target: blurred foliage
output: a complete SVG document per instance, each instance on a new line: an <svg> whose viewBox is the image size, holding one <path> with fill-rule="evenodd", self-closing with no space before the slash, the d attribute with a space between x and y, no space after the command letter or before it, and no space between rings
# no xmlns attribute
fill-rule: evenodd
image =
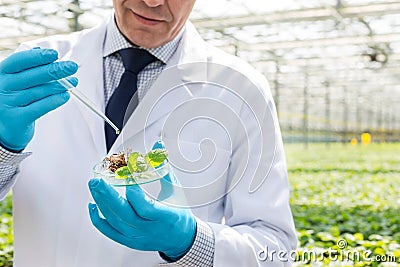
<svg viewBox="0 0 400 267"><path fill-rule="evenodd" d="M11 194L4 199L4 200L0 202L0 267L9 267L13 266L13 244L12 221L12 205Z"/></svg>
<svg viewBox="0 0 400 267"><path fill-rule="evenodd" d="M310 144L307 149L303 145L289 144L285 146L292 192L291 204L299 239L298 266L396 266L400 265L400 196L399 192L400 184L400 144L372 144L367 146L359 145L355 146L339 144ZM317 258L313 260L309 258L304 260L301 256L310 251L316 252ZM337 256L345 256L336 260L326 254L330 249L340 252ZM342 250L338 248L337 242L342 239L347 241L347 247ZM379 257L384 257L388 261L398 260L396 262L381 262L372 260ZM389 259L389 255L397 257Z"/></svg>
<svg viewBox="0 0 400 267"><path fill-rule="evenodd" d="M310 144L306 150L302 144L286 144L285 148L292 191L291 203L299 240L298 256L303 255L305 251L315 251L320 260L323 255L324 261L303 258L295 264L299 266L400 266L400 262L396 263L373 261L361 258L350 259L351 253L336 261L326 255L328 249L340 251L337 245L338 240L344 239L348 243L343 252L359 252L361 256L366 254L370 260L377 255L385 256L392 255L400 259L400 196L399 192L400 184L400 144L374 144L367 146L358 145L354 146L339 144ZM11 195L0 203L0 266L12 267L13 247L11 204Z"/></svg>

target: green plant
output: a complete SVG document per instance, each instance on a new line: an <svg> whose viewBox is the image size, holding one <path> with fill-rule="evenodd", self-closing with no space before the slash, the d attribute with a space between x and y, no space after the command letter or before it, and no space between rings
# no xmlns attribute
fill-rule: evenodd
<svg viewBox="0 0 400 267"><path fill-rule="evenodd" d="M13 247L12 218L12 205L11 194L4 199L4 200L0 202L0 267L9 267L13 266Z"/></svg>
<svg viewBox="0 0 400 267"><path fill-rule="evenodd" d="M373 259L386 257L386 261L400 260L400 204L398 196L400 167L399 144L390 144L363 146L354 146L338 144L332 144L328 147L323 144L313 144L307 149L300 145L291 144L285 146L288 162L289 176L292 188L291 204L299 239L298 257L305 251L311 251L318 252L322 265L367 266L382 266L386 263ZM352 252L351 256L360 255L359 259L338 254L339 258L335 261L325 253L330 249L340 252ZM347 243L346 248L342 250L338 249L337 242L344 239ZM314 263L311 259L296 263L300 266L310 266Z"/></svg>

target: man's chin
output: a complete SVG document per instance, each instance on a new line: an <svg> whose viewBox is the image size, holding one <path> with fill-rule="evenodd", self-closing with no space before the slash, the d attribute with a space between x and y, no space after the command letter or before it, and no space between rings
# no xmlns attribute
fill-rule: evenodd
<svg viewBox="0 0 400 267"><path fill-rule="evenodd" d="M159 38L162 36L161 35L158 31L150 32L147 30L138 30L134 31L130 31L128 36L124 35L127 40L131 43L137 46L143 47L148 49L158 47L168 42L168 40L164 41L164 38Z"/></svg>

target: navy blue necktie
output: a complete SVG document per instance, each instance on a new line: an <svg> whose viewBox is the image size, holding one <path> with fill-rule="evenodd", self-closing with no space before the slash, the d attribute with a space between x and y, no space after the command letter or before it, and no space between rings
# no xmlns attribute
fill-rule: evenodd
<svg viewBox="0 0 400 267"><path fill-rule="evenodd" d="M129 104L134 94L137 90L138 73L148 65L157 59L146 50L138 48L128 48L119 51L125 70L122 76L119 84L112 95L106 107L106 116L122 131L125 114ZM107 124L105 124L105 128L107 151L109 151L113 144L117 136L115 130Z"/></svg>

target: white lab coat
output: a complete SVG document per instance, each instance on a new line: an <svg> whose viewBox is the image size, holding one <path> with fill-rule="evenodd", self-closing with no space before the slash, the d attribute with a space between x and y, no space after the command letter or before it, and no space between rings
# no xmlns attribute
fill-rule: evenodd
<svg viewBox="0 0 400 267"><path fill-rule="evenodd" d="M195 173L186 172L176 167L176 175L183 185L194 188L215 182L207 191L189 193L187 197L195 215L210 225L215 233L215 245L214 266L280 266L288 263L276 260L272 264L269 260L261 261L257 259L258 251L264 248L289 251L295 248L297 242L288 200L289 192L285 160L272 97L265 79L248 65L237 59L207 45L200 37L192 25L187 23L180 45L168 64L165 73L173 65L191 62L213 62L227 65L242 72L256 85L254 90L247 90L244 97L251 107L251 101L264 103L263 107L256 106L246 110L237 97L212 84L198 84L181 88L162 98L163 86L150 89L133 114L111 151L119 150L122 142L127 141L130 146L150 148L153 142L162 134L172 157L179 166L180 155L184 155L189 165L201 157L198 145L208 134L215 144L204 142L202 149L212 148L217 156L212 159L212 166ZM36 131L33 139L26 150L34 153L20 165L13 193L15 244L15 267L111 267L157 266L162 261L157 252L141 252L120 245L102 235L92 225L88 215L87 204L92 200L86 183L92 176L92 167L104 157L106 153L103 121L72 96L67 104L39 119L36 124ZM80 79L78 89L104 110L102 62L102 47L107 26L103 24L95 28L65 36L54 36L23 44L20 49L38 46L57 49L62 60L71 59L81 65L76 76ZM230 131L228 135L220 134L224 128L212 123L213 120L193 120L193 126L184 128L179 134L179 151L172 145L177 137L173 129L164 130L163 126L169 114L180 109L177 105L197 97L207 101L214 100L230 107L214 113L219 116L230 110L239 116L248 132L247 142L235 129L234 120L227 120L225 132ZM260 126L268 134L275 151L267 151L268 156L272 156L273 161L270 165L267 179L249 194L249 186L258 163L242 155L244 144L251 149L252 155L257 154L257 130ZM200 73L213 74L206 68L201 71L190 71L181 77L182 81L203 79L195 76ZM238 180L232 180L244 164L250 167ZM199 110L200 102L184 111L187 116ZM202 111L213 110L213 106L203 102ZM259 114L261 121L254 120L251 114L252 110ZM158 84L168 83L168 78L161 76ZM235 186L228 194L224 193L234 182ZM180 120L178 115L173 121ZM153 106L155 102L163 104Z"/></svg>

